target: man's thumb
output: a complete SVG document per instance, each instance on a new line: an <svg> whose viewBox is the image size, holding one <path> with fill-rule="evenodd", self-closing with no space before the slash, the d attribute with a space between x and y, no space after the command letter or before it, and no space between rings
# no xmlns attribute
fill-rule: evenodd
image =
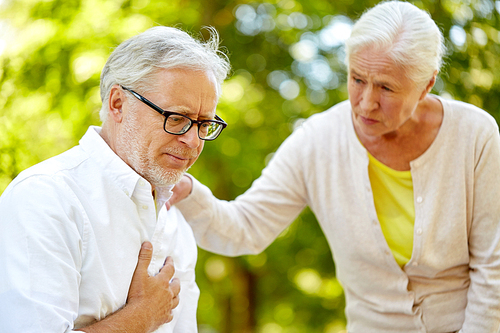
<svg viewBox="0 0 500 333"><path fill-rule="evenodd" d="M136 273L142 271L147 271L149 265L152 257L153 248L151 243L149 241L145 241L142 245L139 254L137 266L136 271Z"/></svg>

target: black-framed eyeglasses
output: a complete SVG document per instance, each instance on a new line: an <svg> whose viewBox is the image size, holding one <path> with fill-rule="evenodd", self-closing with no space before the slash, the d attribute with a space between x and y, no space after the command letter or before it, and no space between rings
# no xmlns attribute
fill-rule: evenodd
<svg viewBox="0 0 500 333"><path fill-rule="evenodd" d="M175 135L181 135L187 133L195 123L198 125L198 137L202 140L210 141L216 139L227 125L219 116L215 115L215 120L194 120L185 115L175 112L164 110L134 91L125 87L121 86L121 88L128 91L138 99L147 105L151 108L164 116L165 116L164 127L165 132Z"/></svg>

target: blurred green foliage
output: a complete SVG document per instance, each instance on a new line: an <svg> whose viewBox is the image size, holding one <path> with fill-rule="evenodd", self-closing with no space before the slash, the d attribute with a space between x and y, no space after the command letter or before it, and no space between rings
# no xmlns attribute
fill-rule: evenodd
<svg viewBox="0 0 500 333"><path fill-rule="evenodd" d="M234 72L225 84L218 112L230 125L218 140L205 145L205 151L190 172L223 199L232 199L250 186L280 144L302 120L347 98L341 42L348 36L351 24L364 10L379 2L371 0L272 0L268 2L244 0L0 0L0 193L21 170L76 145L90 124L99 125L99 74L109 53L122 41L155 25L173 25L203 37L203 26L212 25L218 30L232 62ZM202 291L199 306L200 332L313 332L336 333L345 329L343 291L336 278L330 250L312 213L307 209L263 254L238 258L225 258L200 250L196 276ZM413 2L429 12L445 34L449 51L445 65L433 92L442 95L471 103L483 108L499 120L500 50L499 0L426 0Z"/></svg>

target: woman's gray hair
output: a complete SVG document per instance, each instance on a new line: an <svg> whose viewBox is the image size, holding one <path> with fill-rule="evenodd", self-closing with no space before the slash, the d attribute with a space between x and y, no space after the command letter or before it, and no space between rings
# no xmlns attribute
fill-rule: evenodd
<svg viewBox="0 0 500 333"><path fill-rule="evenodd" d="M442 33L428 13L407 2L395 1L381 3L365 12L354 25L350 36L346 42L346 53L345 64L349 68L350 56L367 47L374 47L376 51L384 50L395 63L403 68L406 76L418 86L427 83L432 77L434 72L440 70L446 50Z"/></svg>
<svg viewBox="0 0 500 333"><path fill-rule="evenodd" d="M219 37L217 31L210 27L206 28L210 33L210 38L207 42L196 40L185 32L173 27L157 26L150 29L123 42L112 52L103 69L101 74L100 89L101 99L103 103L100 112L100 117L103 124L108 118L108 102L111 89L113 85L118 84L134 90L147 91L155 88L155 84L151 78L159 69L166 69L181 68L213 72L217 82L217 95L220 96L223 82L230 71L230 65L227 55L219 50Z"/></svg>

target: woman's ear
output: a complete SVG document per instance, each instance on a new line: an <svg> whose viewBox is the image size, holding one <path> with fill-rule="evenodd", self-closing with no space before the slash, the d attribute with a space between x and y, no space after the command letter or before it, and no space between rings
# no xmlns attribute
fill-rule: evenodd
<svg viewBox="0 0 500 333"><path fill-rule="evenodd" d="M117 123L121 123L123 116L122 109L124 102L124 92L122 88L118 85L114 85L111 89L108 102L108 110L110 119Z"/></svg>
<svg viewBox="0 0 500 333"><path fill-rule="evenodd" d="M420 99L421 100L431 91L436 81L437 76L438 72L439 71L435 70L432 77L427 84L424 91L423 91L421 96Z"/></svg>

